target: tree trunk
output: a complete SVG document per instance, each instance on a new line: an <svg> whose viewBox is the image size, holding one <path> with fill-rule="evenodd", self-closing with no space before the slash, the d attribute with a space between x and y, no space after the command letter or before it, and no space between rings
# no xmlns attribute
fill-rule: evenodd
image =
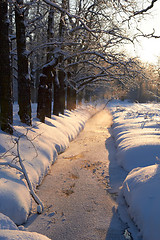
<svg viewBox="0 0 160 240"><path fill-rule="evenodd" d="M52 79L54 78L52 75L52 71L53 73L54 69L58 62L58 58L57 60L56 58L51 61L43 66L42 70L42 74L40 76L40 80L38 92L38 99L37 112L37 116L43 123L45 119L45 116L50 117L51 117L51 110L52 98L52 94L50 93L49 92L52 87L51 88L50 83L52 86Z"/></svg>
<svg viewBox="0 0 160 240"><path fill-rule="evenodd" d="M72 109L72 100L71 87L69 86L67 86L67 109L70 110Z"/></svg>
<svg viewBox="0 0 160 240"><path fill-rule="evenodd" d="M48 47L47 52L48 50L47 57L47 61L46 65L44 65L42 69L42 73L40 77L40 80L38 92L38 97L37 116L41 122L44 122L45 121L45 117L47 117L51 118L52 102L52 92L54 76L54 72L55 72L54 68L57 64L57 60L53 61L51 60L54 58L53 53L53 47ZM50 8L49 14L48 17L48 26L47 33L48 41L49 43L52 39L54 35L54 9Z"/></svg>
<svg viewBox="0 0 160 240"><path fill-rule="evenodd" d="M82 105L83 95L83 90L81 91L77 94L78 105Z"/></svg>
<svg viewBox="0 0 160 240"><path fill-rule="evenodd" d="M47 83L46 87L45 100L45 107L46 111L45 112L45 116L51 118L52 104L52 85L53 79L52 81L52 76L47 77L46 81Z"/></svg>
<svg viewBox="0 0 160 240"><path fill-rule="evenodd" d="M86 86L84 96L84 100L87 104L90 100L90 92L87 88Z"/></svg>
<svg viewBox="0 0 160 240"><path fill-rule="evenodd" d="M60 86L58 78L57 74L58 75L55 71L54 86L54 101L53 114L58 116L60 111L59 112L60 107L60 103L59 92Z"/></svg>
<svg viewBox="0 0 160 240"><path fill-rule="evenodd" d="M47 75L47 80L46 85L47 83L46 94L45 100L46 112L46 116L51 118L52 104L52 93L53 85L54 75L54 71L52 68L49 72L44 73ZM54 14L55 12L53 8L51 6L50 8L48 18L48 25L47 34L48 42L52 41L54 36ZM51 59L55 56L53 56L53 45L52 47L48 47L47 62L52 60Z"/></svg>
<svg viewBox="0 0 160 240"><path fill-rule="evenodd" d="M67 109L70 110L74 110L76 107L76 90L72 88L69 86L67 88Z"/></svg>
<svg viewBox="0 0 160 240"><path fill-rule="evenodd" d="M9 31L9 24L7 15L8 13L8 5L7 1L1 0L0 5L0 24L1 28L0 33L0 96L1 116L1 128L2 130L11 134L13 133L12 126L11 126L13 122L13 110L12 91L11 70L10 64L9 49L9 39L8 35Z"/></svg>
<svg viewBox="0 0 160 240"><path fill-rule="evenodd" d="M37 112L37 116L40 120L41 122L45 122L46 111L45 107L45 103L46 89L46 82L47 76L42 74L40 75L40 79L38 91L38 97Z"/></svg>
<svg viewBox="0 0 160 240"><path fill-rule="evenodd" d="M28 125L31 125L31 93L30 80L28 68L28 58L26 52L26 45L25 28L24 11L23 0L16 0L17 3L15 8L15 12L16 32L17 47L18 65L18 97L19 111L18 113L20 117L21 122L22 122Z"/></svg>
<svg viewBox="0 0 160 240"><path fill-rule="evenodd" d="M59 113L64 114L65 104L65 84L64 80L65 78L65 74L61 69L58 73L58 77L60 85L59 92L59 96L60 106Z"/></svg>
<svg viewBox="0 0 160 240"><path fill-rule="evenodd" d="M72 108L73 110L76 109L76 102L77 94L75 89L72 89L73 99Z"/></svg>
<svg viewBox="0 0 160 240"><path fill-rule="evenodd" d="M58 62L61 69L58 70L58 79L55 81L53 82L55 83L54 88L54 94L55 92L56 96L54 96L54 109L56 106L56 110L52 111L54 112L54 114L58 115L59 113L64 114L65 104L65 73L63 70L63 56L60 56ZM65 21L64 17L64 13L61 13L61 16L59 26L59 40L62 44L64 42L65 26L64 20ZM62 7L63 9L67 9L68 5L68 1L66 0L62 0ZM62 47L61 45L61 49L64 49L63 45ZM59 83L59 87L58 85Z"/></svg>

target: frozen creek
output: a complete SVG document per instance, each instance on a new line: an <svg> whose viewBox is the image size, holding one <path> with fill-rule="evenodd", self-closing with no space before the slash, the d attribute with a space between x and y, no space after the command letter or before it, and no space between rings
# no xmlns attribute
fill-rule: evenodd
<svg viewBox="0 0 160 240"><path fill-rule="evenodd" d="M116 165L114 157L115 152L114 143L108 129L109 129L112 123L112 118L109 112L105 108L87 121L84 129L74 141L70 143L70 146L64 153L60 154L56 162L52 167L50 172L45 178L38 190L38 194L45 206L45 210L41 215L37 215L34 207L31 215L28 221L25 225L28 229L28 231L41 233L53 240L125 240L123 234L126 227L120 220L116 211L117 205L113 194L108 193L109 185L114 185L114 190L119 187L123 178L125 177L123 172ZM120 175L122 179L118 179Z"/></svg>

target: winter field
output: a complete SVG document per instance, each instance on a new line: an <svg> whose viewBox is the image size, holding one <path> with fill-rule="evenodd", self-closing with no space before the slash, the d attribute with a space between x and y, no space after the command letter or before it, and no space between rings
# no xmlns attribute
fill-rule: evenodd
<svg viewBox="0 0 160 240"><path fill-rule="evenodd" d="M14 117L14 135L11 137L1 131L0 136L1 145L0 146L1 159L0 164L3 164L0 169L0 239L49 239L37 233L31 233L24 231L22 225L27 219L32 207L32 198L27 183L21 170L21 166L19 163L19 157L24 165L23 173L28 172L30 181L32 182L34 188L40 184L59 154L64 151L68 146L70 141L74 139L84 127L86 121L93 115L104 107L104 105L98 105L94 106L90 105L81 107L72 112L66 111L64 116L52 116L52 119L47 119L45 124L41 123L33 115L33 128L28 128L19 122L17 114ZM142 104L123 102L111 101L108 106L113 116L113 124L111 130L112 136L114 137L116 146L116 159L118 163L124 170L128 174L120 189L118 198L119 204L118 210L122 220L128 224L128 229L131 233L134 240L160 240L160 230L159 224L160 212L159 204L160 200L160 191L158 191L160 184L160 172L159 168L160 150L159 132L160 122L160 104L148 103L150 104ZM40 212L44 205L40 202L37 208ZM11 166L4 166L9 162ZM15 106L15 114L17 111L17 106ZM125 239L131 239L128 235ZM110 190L114 193L114 188ZM136 226L132 223L131 218Z"/></svg>

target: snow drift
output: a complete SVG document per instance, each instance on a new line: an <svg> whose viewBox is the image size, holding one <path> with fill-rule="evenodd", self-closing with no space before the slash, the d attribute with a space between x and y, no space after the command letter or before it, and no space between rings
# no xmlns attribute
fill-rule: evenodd
<svg viewBox="0 0 160 240"><path fill-rule="evenodd" d="M120 196L123 196L127 205L129 214L140 231L134 239L152 240L150 239L159 240L160 232L160 226L159 222L160 216L160 210L159 206L160 200L160 193L159 189L160 183L160 114L160 104L142 104L120 103L121 104L114 103L110 108L113 115L113 124L112 129L117 149L117 156L116 154L117 161L128 173L128 175L123 183L120 194ZM119 203L123 202L121 198Z"/></svg>

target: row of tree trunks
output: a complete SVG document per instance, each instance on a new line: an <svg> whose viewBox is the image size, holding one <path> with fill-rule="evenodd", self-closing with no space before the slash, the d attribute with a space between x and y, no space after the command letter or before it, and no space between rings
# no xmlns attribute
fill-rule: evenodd
<svg viewBox="0 0 160 240"><path fill-rule="evenodd" d="M52 91L49 90L53 87L48 85L54 83L54 93L53 110L53 114L58 116L60 114L58 113L64 114L65 104L65 81L64 83L65 73L62 71L58 71L56 74L56 71L51 71L51 69L54 69L54 64L52 67L48 66L43 68L42 73L40 76L40 80L38 94L37 116L40 120L41 122L45 122L45 117L51 117L52 99ZM71 110L76 108L76 91L70 87L68 87L67 90L67 109ZM55 60L55 65L57 64Z"/></svg>
<svg viewBox="0 0 160 240"><path fill-rule="evenodd" d="M38 100L37 117L43 122L45 121L45 117L51 117L52 105L52 96L53 98L52 90L54 86L54 103L53 114L59 115L59 113L64 114L65 104L65 89L67 89L67 108L71 110L76 107L76 91L69 86L66 88L66 74L63 69L63 55L59 55L56 60L53 55L53 47L48 49L47 62L52 62L52 63L43 67L39 86ZM8 1L4 0L0 0L0 24L1 28L0 35L1 48L0 55L0 99L1 129L12 134L13 132L12 126L13 122L13 106L12 83L10 59L9 38ZM15 0L15 16L16 32L17 54L18 78L18 96L19 112L18 112L21 122L30 125L32 124L31 117L31 84L29 70L27 49L26 48L26 34L25 19L24 15L25 11L23 0ZM48 40L53 39L54 35L54 11L51 6L48 19ZM62 44L64 42L66 27L64 18L66 17L62 11L59 26L59 40ZM67 10L69 7L69 0L62 0L62 7ZM64 50L64 46L60 45L60 50ZM59 66L57 72L55 68L57 65Z"/></svg>
<svg viewBox="0 0 160 240"><path fill-rule="evenodd" d="M38 92L38 98L37 113L37 117L41 120L39 121L44 122L45 121L45 117L51 117L52 101L52 83L54 78L52 70L57 64L57 59L56 59L52 61L44 66L43 66L41 75L40 76Z"/></svg>
<svg viewBox="0 0 160 240"><path fill-rule="evenodd" d="M54 99L53 114L55 115L64 114L65 106L65 92L66 84L65 80L66 76L65 72L63 70L63 57L64 56L60 55L57 60L56 58L54 63L53 59L56 57L53 55L54 49L54 47L48 47L47 62L46 67L44 66L42 70L42 73L40 77L39 89L38 94L38 98L37 117L43 122L45 121L45 117L51 117L52 97L52 90L54 87L54 96L53 94ZM48 28L47 32L48 38L48 42L51 42L54 37L54 18L55 12L54 10L51 6L50 9L48 17ZM59 26L59 40L62 44L63 43L65 35L65 26L66 28L64 21L64 12L62 12L61 15ZM71 110L75 108L76 106L76 100L72 100L74 95L76 99L76 92L74 91L69 87L70 91L70 94L67 94L67 108ZM69 6L69 1L67 0L62 0L62 7L67 10ZM60 46L59 48L60 50L64 50L64 46ZM56 72L55 68L59 64L59 68ZM54 64L49 64L47 63L52 62L53 60Z"/></svg>

